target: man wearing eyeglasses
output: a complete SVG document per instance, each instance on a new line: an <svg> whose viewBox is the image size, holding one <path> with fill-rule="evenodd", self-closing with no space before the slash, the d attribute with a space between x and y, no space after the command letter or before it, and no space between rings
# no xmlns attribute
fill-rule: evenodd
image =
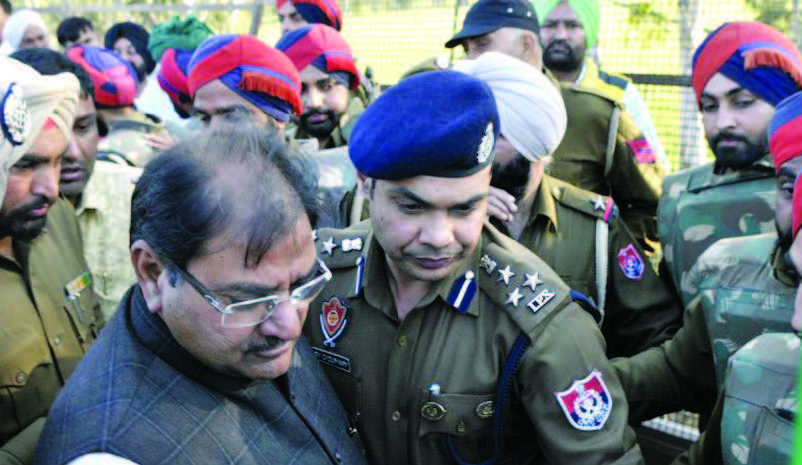
<svg viewBox="0 0 802 465"><path fill-rule="evenodd" d="M51 411L37 451L37 464L88 463L120 464L187 463L288 464L365 463L354 430L300 332L310 303L332 277L316 254L306 207L314 204L314 190L277 133L246 124L244 128L219 128L173 147L147 165L132 198L131 257L137 281Z"/></svg>
<svg viewBox="0 0 802 465"><path fill-rule="evenodd" d="M493 94L485 82L454 70L419 74L402 80L371 104L356 123L349 146L350 159L365 178L363 187L370 200L370 220L344 230L321 229L316 240L322 257L331 267L333 279L311 305L305 332L365 444L370 464L431 465L461 463L536 463L605 464L642 463L641 453L626 422L626 402L617 379L609 373L602 337L591 314L598 311L580 295L573 293L541 259L485 222L494 150L499 132L499 115Z"/></svg>

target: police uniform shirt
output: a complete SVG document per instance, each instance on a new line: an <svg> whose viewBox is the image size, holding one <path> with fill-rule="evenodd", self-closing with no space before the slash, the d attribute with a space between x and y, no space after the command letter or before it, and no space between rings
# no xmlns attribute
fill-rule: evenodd
<svg viewBox="0 0 802 465"><path fill-rule="evenodd" d="M496 394L500 378L510 381L509 409L503 422L503 448L505 456L519 464L534 463L639 463L642 459L632 431L626 426L626 404L617 379L609 375L602 338L591 315L572 301L567 287L534 255L487 224L478 247L450 277L437 284L401 322L397 316L384 252L373 237L368 221L346 230L317 230L315 239L321 256L331 269L334 278L311 306L304 331L345 407L353 419L367 449L368 462L379 464L451 464L454 460L443 445L448 444L463 461L476 462L493 457L493 417L500 408ZM533 341L524 352L516 375L506 379L500 374L518 341Z"/></svg>
<svg viewBox="0 0 802 465"><path fill-rule="evenodd" d="M92 288L91 277L82 253L83 248L74 210L65 199L58 199L48 213L47 227L41 235L29 244L13 240L14 260L0 255L0 294L4 302L0 307L0 436L0 444L4 444L38 418L45 416L58 391L73 371L104 323L99 304Z"/></svg>
<svg viewBox="0 0 802 465"><path fill-rule="evenodd" d="M571 288L593 298L604 310L602 329L607 345L607 357L631 356L669 339L680 327L682 310L674 296L657 275L633 235L618 217L616 207L610 198L581 189L544 174L536 194L530 216L517 241L539 256ZM599 296L600 278L605 284L601 290L605 295ZM600 222L606 223L605 232L599 232Z"/></svg>

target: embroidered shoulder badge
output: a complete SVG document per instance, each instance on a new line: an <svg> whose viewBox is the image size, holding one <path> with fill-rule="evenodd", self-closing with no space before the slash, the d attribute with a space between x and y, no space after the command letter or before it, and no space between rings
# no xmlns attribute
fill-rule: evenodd
<svg viewBox="0 0 802 465"><path fill-rule="evenodd" d="M488 123L483 137L478 148L477 161L479 165L485 163L493 151L494 145L495 139L494 141L493 125L492 123Z"/></svg>
<svg viewBox="0 0 802 465"><path fill-rule="evenodd" d="M31 128L31 117L25 101L22 96L22 92L16 83L12 83L8 89L0 105L2 112L2 119L0 122L4 136L12 145L17 146L23 144L30 134Z"/></svg>
<svg viewBox="0 0 802 465"><path fill-rule="evenodd" d="M618 254L618 263L624 275L631 280L639 280L643 277L645 265L644 266L644 261L633 244L629 244L628 246L621 249Z"/></svg>
<svg viewBox="0 0 802 465"><path fill-rule="evenodd" d="M612 399L599 371L594 370L585 379L574 381L567 390L555 393L556 398L571 425L578 430L587 431L594 431L602 429L610 415L613 406Z"/></svg>
<svg viewBox="0 0 802 465"><path fill-rule="evenodd" d="M335 340L343 334L350 316L349 313L350 307L343 298L336 296L332 296L329 300L323 302L319 319L323 337L323 342L324 346L335 347Z"/></svg>

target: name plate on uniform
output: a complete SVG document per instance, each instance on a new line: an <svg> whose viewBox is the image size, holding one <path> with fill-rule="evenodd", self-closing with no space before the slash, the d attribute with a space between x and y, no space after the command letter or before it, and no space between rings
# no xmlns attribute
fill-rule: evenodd
<svg viewBox="0 0 802 465"><path fill-rule="evenodd" d="M324 350L313 346L312 349L315 353L320 363L343 371L351 374L351 364L350 359L341 355Z"/></svg>

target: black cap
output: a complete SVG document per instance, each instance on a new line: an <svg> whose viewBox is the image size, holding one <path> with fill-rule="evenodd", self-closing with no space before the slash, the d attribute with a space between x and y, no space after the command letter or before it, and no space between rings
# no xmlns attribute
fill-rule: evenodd
<svg viewBox="0 0 802 465"><path fill-rule="evenodd" d="M524 0L481 0L470 8L463 23L463 28L445 44L445 48L452 48L458 45L466 38L480 36L491 33L503 27L509 27L527 30L539 34L539 27L537 17L530 1Z"/></svg>

